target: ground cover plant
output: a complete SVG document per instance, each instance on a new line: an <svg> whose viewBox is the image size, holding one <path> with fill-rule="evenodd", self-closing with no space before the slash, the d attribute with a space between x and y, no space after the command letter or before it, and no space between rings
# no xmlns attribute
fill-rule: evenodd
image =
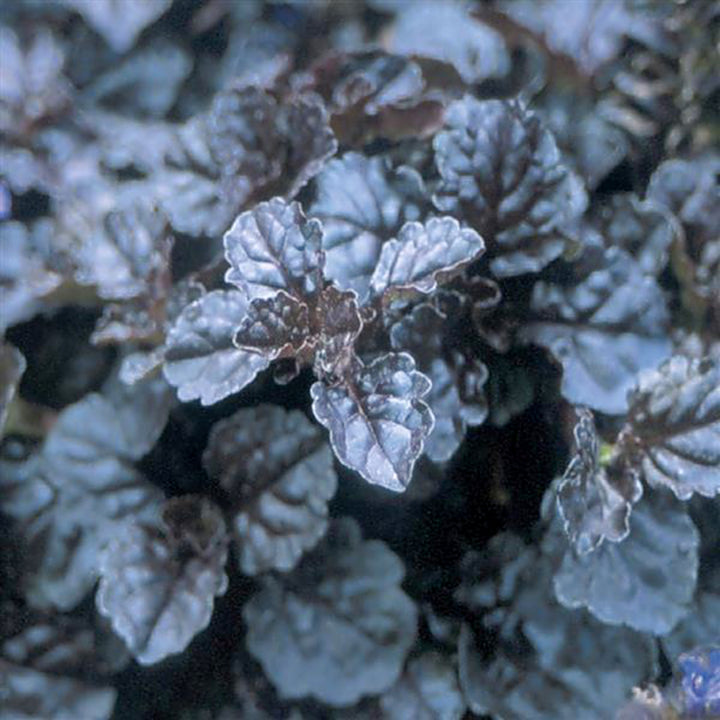
<svg viewBox="0 0 720 720"><path fill-rule="evenodd" d="M0 718L155 719L671 720L720 717L720 157L718 139L720 10L704 0L454 1L6 0L0 33Z"/></svg>

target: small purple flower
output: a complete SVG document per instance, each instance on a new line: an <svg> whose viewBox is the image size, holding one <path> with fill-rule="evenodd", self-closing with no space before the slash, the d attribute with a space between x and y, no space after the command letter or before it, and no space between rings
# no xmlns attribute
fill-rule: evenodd
<svg viewBox="0 0 720 720"><path fill-rule="evenodd" d="M715 646L696 649L679 656L678 663L682 674L681 687L684 697L685 710L691 717L704 718L713 718L720 717L720 646Z"/></svg>

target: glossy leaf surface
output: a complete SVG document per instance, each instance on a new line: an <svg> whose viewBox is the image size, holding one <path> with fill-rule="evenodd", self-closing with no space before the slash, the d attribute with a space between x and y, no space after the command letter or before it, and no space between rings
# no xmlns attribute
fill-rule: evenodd
<svg viewBox="0 0 720 720"><path fill-rule="evenodd" d="M433 414L422 399L430 389L430 381L416 369L411 356L404 354L387 354L376 359L369 365L357 368L353 377L346 380L345 384L329 386L317 381L311 388L314 416L330 431L330 442L339 460L345 465L361 474L367 481L401 493L407 486L412 476L413 465L422 452L425 440L433 428Z"/></svg>
<svg viewBox="0 0 720 720"><path fill-rule="evenodd" d="M183 402L199 398L202 404L209 405L241 390L253 381L258 372L266 368L269 361L261 355L238 349L233 343L234 334L246 316L248 302L242 291L231 290L211 292L186 307L169 331L166 342L164 373L168 381L178 389L178 396Z"/></svg>
<svg viewBox="0 0 720 720"><path fill-rule="evenodd" d="M639 376L637 387L630 393L629 435L626 439L629 454L636 456L646 481L653 487L668 486L680 500L687 500L694 492L710 498L720 493L720 363L717 359L691 360L681 356L675 356L655 370L649 370Z"/></svg>
<svg viewBox="0 0 720 720"><path fill-rule="evenodd" d="M554 580L555 592L560 602L571 608L586 607L605 624L625 624L639 631L662 635L670 631L688 612L695 587L698 568L698 532L684 509L672 498L655 493L644 498L637 506L631 519L629 535L620 543L605 543L586 555L578 555L571 550L566 553Z"/></svg>
<svg viewBox="0 0 720 720"><path fill-rule="evenodd" d="M563 165L553 137L538 118L516 103L494 100L482 102L468 96L448 107L445 127L434 139L435 161L441 180L434 199L439 210L459 216L479 233L486 242L491 271L499 278L539 271L564 251L570 223L583 212L586 201L585 193L578 181Z"/></svg>
<svg viewBox="0 0 720 720"><path fill-rule="evenodd" d="M286 584L271 576L264 581L260 590L243 609L243 616L248 626L247 646L250 651L259 661L281 696L287 698L313 697L333 706L348 706L365 695L379 693L391 686L399 676L407 653L415 638L417 613L413 603L399 587L404 573L402 562L383 542L362 540L358 526L350 519L335 522L324 544L298 568ZM312 582L303 584L301 578L311 578Z"/></svg>
<svg viewBox="0 0 720 720"><path fill-rule="evenodd" d="M659 286L654 279L643 274L639 266L621 249L611 248L605 252L602 264L573 286L555 285L540 281L534 285L530 308L538 317L521 330L521 337L547 348L563 368L562 393L572 403L586 405L592 409L609 414L621 414L627 411L627 395L639 371L656 365L671 354L671 344L665 333L668 315L664 298Z"/></svg>
<svg viewBox="0 0 720 720"><path fill-rule="evenodd" d="M305 553L316 545L327 529L328 502L335 493L337 478L333 468L331 451L320 428L312 424L299 411L287 412L275 406L263 405L256 408L243 409L213 427L203 459L208 474L219 478L221 485L230 496L234 513L233 528L238 545L237 552L242 573L254 575L274 569L290 571Z"/></svg>
<svg viewBox="0 0 720 720"><path fill-rule="evenodd" d="M109 618L115 631L125 642L133 655L141 664L153 664L172 654L182 651L196 634L205 628L210 620L215 596L224 594L228 584L224 569L227 554L227 540L224 522L219 510L208 500L191 496L169 500L162 512L162 526L134 524L112 542L102 556L100 582L96 598L97 610Z"/></svg>

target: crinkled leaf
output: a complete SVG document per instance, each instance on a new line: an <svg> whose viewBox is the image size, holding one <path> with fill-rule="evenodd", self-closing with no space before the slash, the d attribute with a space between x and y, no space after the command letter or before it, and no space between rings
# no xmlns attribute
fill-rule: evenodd
<svg viewBox="0 0 720 720"><path fill-rule="evenodd" d="M404 572L401 560L380 541L363 541L358 527L354 521L347 519L334 522L322 545L298 567L286 582L272 577L265 578L260 591L243 607L243 616L247 625L247 646L283 698L313 697L332 706L348 706L367 694L379 693L389 688L399 677L405 658L416 637L417 612L412 601L400 588Z"/></svg>
<svg viewBox="0 0 720 720"><path fill-rule="evenodd" d="M29 669L0 659L0 687L2 687L3 707L0 714L9 720L63 720L71 718L82 718L86 720L109 720L113 712L117 692L111 687L95 687L73 679L55 676Z"/></svg>
<svg viewBox="0 0 720 720"><path fill-rule="evenodd" d="M554 579L555 594L560 602L570 608L585 607L603 622L614 625L625 624L639 631L662 635L668 632L688 613L697 580L699 535L687 513L673 498L656 493L650 493L636 507L631 520L629 534L621 543L605 543L588 554L580 555L568 550Z"/></svg>
<svg viewBox="0 0 720 720"><path fill-rule="evenodd" d="M18 222L8 221L0 224L0 332L17 323L27 320L42 308L42 299L54 291L62 283L63 275L52 267L52 257L48 240L52 235L52 224L46 221L41 221L30 227Z"/></svg>
<svg viewBox="0 0 720 720"><path fill-rule="evenodd" d="M183 280L172 287L169 268L167 273L162 273L151 283L147 293L126 303L106 305L90 339L93 344L112 343L121 343L133 340L154 345L151 349L124 354L118 375L123 382L131 385L144 378L162 365L165 355L165 337L169 329L187 305L205 295L205 290L202 285L191 280Z"/></svg>
<svg viewBox="0 0 720 720"><path fill-rule="evenodd" d="M135 0L62 0L63 4L79 12L87 23L96 30L117 53L124 53L134 45L142 31L167 11L173 0L144 0L140 3Z"/></svg>
<svg viewBox="0 0 720 720"><path fill-rule="evenodd" d="M433 651L429 651L409 661L405 670L396 684L380 698L380 704L384 717L397 719L434 720L459 720L465 713L466 705L460 691L456 669L448 657Z"/></svg>
<svg viewBox="0 0 720 720"><path fill-rule="evenodd" d="M230 178L226 180L218 175L212 166L202 166L198 163L193 171L180 167L174 167L158 173L157 180L158 199L163 210L168 216L174 229L192 236L217 236L228 228L236 214L245 204L250 196L251 188L246 180ZM193 159L183 164L192 165Z"/></svg>
<svg viewBox="0 0 720 720"><path fill-rule="evenodd" d="M138 203L126 209L110 212L105 218L102 230L83 240L81 245L74 253L74 259L78 266L75 277L78 283L96 285L100 296L107 299L126 299L138 296L149 290L149 285L167 272L172 244L165 217L154 208L142 203Z"/></svg>
<svg viewBox="0 0 720 720"><path fill-rule="evenodd" d="M486 549L470 566L477 566L480 576L464 580L462 597L475 608L486 608L482 623L498 638L497 651L487 660L468 625L464 625L459 639L459 673L461 686L472 711L479 714L488 713L501 718L531 718L539 720L576 720L580 718L603 718L623 701L633 686L651 676L655 665L653 646L646 638L628 629L603 625L583 610L569 611L555 601L552 591L552 562L535 548L527 546L515 536L505 533L492 539ZM491 573L500 564L498 576Z"/></svg>
<svg viewBox="0 0 720 720"><path fill-rule="evenodd" d="M569 540L576 553L583 555L594 550L606 539L612 542L621 542L627 537L630 527L629 520L633 505L641 498L643 490L636 473L619 471L601 466L599 460L599 439L596 432L592 413L585 409L578 409L578 421L574 430L576 448L573 456L560 482L557 492L557 505Z"/></svg>
<svg viewBox="0 0 720 720"><path fill-rule="evenodd" d="M370 278L380 256L382 244L396 235L406 220L414 220L420 215L417 203L403 191L386 162L380 157L366 157L357 153L350 152L327 163L317 178L317 199L310 209L311 215L322 220L324 230L322 244L326 257L325 275L343 289L354 289L362 302L367 296Z"/></svg>
<svg viewBox="0 0 720 720"><path fill-rule="evenodd" d="M321 99L315 95L310 94L298 97L288 108L281 125L283 136L288 147L284 171L289 179L284 191L285 197L292 198L304 187L307 182L319 172L327 160L337 152L338 144L330 127L327 111Z"/></svg>
<svg viewBox="0 0 720 720"><path fill-rule="evenodd" d="M105 395L91 394L61 412L40 451L22 463L3 462L0 486L1 510L15 520L29 551L24 591L31 605L42 608L53 607L65 610L75 607L96 581L98 570L98 555L115 535L123 532L129 521L154 516L161 496L132 465L149 451L161 433L168 414L170 397L161 382L139 384L131 389L118 384L109 388Z"/></svg>
<svg viewBox="0 0 720 720"><path fill-rule="evenodd" d="M452 65L465 83L472 84L486 79L505 75L510 70L510 59L501 35L473 17L463 3L449 2L422 2L418 4L403 4L389 35L389 49L399 54L434 60Z"/></svg>
<svg viewBox="0 0 720 720"><path fill-rule="evenodd" d="M122 62L102 74L83 91L83 95L86 100L118 111L136 116L162 118L168 113L175 103L181 86L192 70L192 61L182 48L165 40L158 40L134 53Z"/></svg>
<svg viewBox="0 0 720 720"><path fill-rule="evenodd" d="M274 122L279 112L278 102L272 95L255 86L218 93L215 97L208 118L208 146L223 175L251 178L254 183L263 184L277 177L282 169L278 137L275 131Z"/></svg>
<svg viewBox="0 0 720 720"><path fill-rule="evenodd" d="M317 381L311 388L313 415L330 431L330 441L337 457L346 466L356 471L367 481L397 492L402 492L410 482L414 463L423 451L424 442L432 430L434 422L432 413L422 398L429 392L431 384L427 377L415 370L415 364L410 355L390 353L377 358L369 365L358 365L353 373L346 378L344 383L332 386Z"/></svg>
<svg viewBox="0 0 720 720"><path fill-rule="evenodd" d="M446 357L443 346L443 337L448 320L430 304L422 304L415 307L412 312L391 328L390 335L392 345L395 350L404 350L412 355L421 371L431 380L432 385L424 400L429 406L435 419L435 424L425 443L424 450L428 457L437 463L449 460L463 440L466 427L482 424L487 416L487 405L482 388L487 378L487 369L479 360L471 367L462 364L458 367Z"/></svg>
<svg viewBox="0 0 720 720"><path fill-rule="evenodd" d="M279 77L283 76L290 68L293 53L300 39L291 29L281 24L266 22L259 18L252 18L252 22L240 22L233 25L226 49L223 55L220 68L220 85L224 87L236 86L245 87L249 86L272 87ZM252 7L249 3L231 5L232 10Z"/></svg>
<svg viewBox="0 0 720 720"><path fill-rule="evenodd" d="M187 401L199 398L202 404L209 405L241 390L253 381L258 372L266 368L269 361L261 355L238 349L233 343L234 334L246 315L248 303L245 294L237 290L211 292L187 306L170 329L166 341L164 373L168 381L178 389L179 400Z"/></svg>
<svg viewBox="0 0 720 720"><path fill-rule="evenodd" d="M310 336L310 320L308 306L281 290L273 297L256 297L249 303L247 312L234 335L234 343L240 350L257 353L271 361L279 358L290 357L298 353Z"/></svg>
<svg viewBox="0 0 720 720"><path fill-rule="evenodd" d="M648 198L671 210L681 221L692 241L710 241L717 238L717 230L720 225L720 192L717 181L717 175L720 170L720 155L709 153L694 160L672 159L662 163L651 177L647 192Z"/></svg>
<svg viewBox="0 0 720 720"><path fill-rule="evenodd" d="M57 614L53 616L40 613L31 613L25 608L9 613L3 608L4 621L11 615L16 615L9 620L15 624L0 645L0 656L9 661L27 668L56 675L66 675L81 678L112 674L125 668L130 660L130 656L120 639L112 633L100 617L94 624L82 618Z"/></svg>
<svg viewBox="0 0 720 720"><path fill-rule="evenodd" d="M320 296L317 311L317 320L320 329L314 359L316 372L320 377L330 381L343 376L354 362L354 344L363 327L363 321L361 317L356 293L352 290L341 291L332 283L324 289Z"/></svg>
<svg viewBox="0 0 720 720"><path fill-rule="evenodd" d="M69 83L62 75L65 57L62 47L48 28L38 28L25 48L13 30L3 25L0 29L0 55L2 62L0 69L0 131L8 136L20 139L29 137L45 121L61 114L69 104L71 96Z"/></svg>
<svg viewBox="0 0 720 720"><path fill-rule="evenodd" d="M595 189L627 156L630 149L630 144L624 132L604 117L596 103L582 93L576 92L561 92L551 84L547 89L547 95L540 99L541 106L536 109L553 133L567 163L578 171L590 189Z"/></svg>
<svg viewBox="0 0 720 720"><path fill-rule="evenodd" d="M142 664L153 664L172 654L183 651L195 635L206 627L210 620L215 596L223 595L228 585L224 567L227 556L227 536L221 513L209 500L192 495L168 500L163 511L163 526L136 523L116 537L102 555L100 582L96 597L98 611L110 619L114 630L125 642L135 658Z"/></svg>
<svg viewBox="0 0 720 720"><path fill-rule="evenodd" d="M337 144L328 123L327 113L320 98L311 94L298 96L282 104L271 94L257 87L247 87L223 91L216 96L209 117L209 147L224 176L235 178L247 178L252 187L260 187L282 178L282 191L288 197L293 197L320 168L326 159L337 151Z"/></svg>
<svg viewBox="0 0 720 720"><path fill-rule="evenodd" d="M9 410L21 378L27 366L25 358L19 350L9 343L0 341L0 438L2 436Z"/></svg>
<svg viewBox="0 0 720 720"><path fill-rule="evenodd" d="M291 570L305 553L317 544L327 530L328 502L336 491L337 479L332 462L332 454L321 430L298 411L288 412L276 406L262 405L256 408L243 409L213 426L203 460L209 474L218 477L221 485L230 496L234 513L233 528L238 544L238 559L241 570L248 575L254 575L274 569L285 571Z"/></svg>
<svg viewBox="0 0 720 720"><path fill-rule="evenodd" d="M543 126L539 118L521 107L518 102L494 100L482 101L467 96L449 106L444 129L434 138L435 162L441 177L434 200L438 208L460 217L479 232L485 241L492 271L498 278L538 271L562 254L566 246L569 224L584 211L587 195L578 180L563 165L553 136Z"/></svg>
<svg viewBox="0 0 720 720"><path fill-rule="evenodd" d="M391 239L382 246L377 264L370 280L371 291L377 296L385 292L393 293L403 290L411 290L426 294L435 290L439 282L444 281L478 258L483 253L485 246L481 237L472 229L462 227L453 217L429 218L425 223L409 222L403 225L396 238Z"/></svg>
<svg viewBox="0 0 720 720"><path fill-rule="evenodd" d="M602 264L575 285L555 285L540 281L534 285L530 308L537 318L521 329L520 338L546 347L563 367L562 394L572 403L586 405L595 410L609 414L621 414L627 411L627 393L639 371L656 365L671 354L671 343L665 332L668 314L663 294L656 281L643 273L638 264L621 249L613 247L605 251Z"/></svg>
<svg viewBox="0 0 720 720"><path fill-rule="evenodd" d="M641 468L646 481L653 487L668 486L680 500L687 500L694 492L709 498L720 493L720 360L710 357L700 360L675 356L655 370L647 370L639 375L637 385L629 395L629 427L624 438L627 450Z"/></svg>
<svg viewBox="0 0 720 720"><path fill-rule="evenodd" d="M616 246L625 250L634 257L643 272L658 277L667 263L670 247L677 232L667 213L657 204L650 201L640 202L636 196L631 194L619 194L611 196L610 200L599 212L599 225L606 244Z"/></svg>
<svg viewBox="0 0 720 720"><path fill-rule="evenodd" d="M537 4L531 0L506 0L499 6L504 14L540 38L545 47L552 52L566 56L575 62L579 70L588 75L596 73L606 64L618 56L628 38L637 39L659 48L665 48L667 44L660 23L653 17L653 12L641 5L636 9L631 0L588 0L584 2L569 3L562 0L551 0Z"/></svg>
<svg viewBox="0 0 720 720"><path fill-rule="evenodd" d="M326 113L321 101L316 96L300 96L281 103L269 92L257 87L225 90L216 96L208 113L192 118L180 128L164 168L157 173L157 188L162 204L176 229L194 235L216 235L226 231L237 214L256 196L282 193L291 198L336 150L336 142L328 125Z"/></svg>
<svg viewBox="0 0 720 720"><path fill-rule="evenodd" d="M358 123L357 111L373 116L385 107L409 101L420 93L424 86L421 70L418 65L398 56L376 49L347 54L332 52L323 57L312 67L314 87L326 100L333 115L352 113L351 119Z"/></svg>
<svg viewBox="0 0 720 720"><path fill-rule="evenodd" d="M397 141L406 138L428 137L441 125L444 106L440 94L427 91L421 69L418 64L403 57L374 48L363 47L351 53L329 52L313 65L311 87L325 98L330 111L332 127L343 145L362 147L378 137Z"/></svg>
<svg viewBox="0 0 720 720"><path fill-rule="evenodd" d="M274 198L268 202L263 202L238 217L224 237L225 254L230 267L225 276L226 281L247 292L249 299L274 297L281 289L301 299L319 291L322 278L323 256L321 249L322 228L318 220L306 219L298 202L287 203L280 198Z"/></svg>
<svg viewBox="0 0 720 720"><path fill-rule="evenodd" d="M717 180L720 169L720 155L711 153L706 153L693 160L669 160L661 164L652 176L648 189L648 197L674 213L680 221L684 236L674 249L672 264L683 291L683 301L695 315L701 315L696 307L709 304L714 307L716 318L720 312L720 237L717 232L720 225L720 191Z"/></svg>

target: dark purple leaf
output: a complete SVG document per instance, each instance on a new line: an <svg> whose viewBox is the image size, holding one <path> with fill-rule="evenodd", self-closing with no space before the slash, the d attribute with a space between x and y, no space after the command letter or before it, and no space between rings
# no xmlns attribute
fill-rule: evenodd
<svg viewBox="0 0 720 720"><path fill-rule="evenodd" d="M720 225L720 189L717 178L720 173L720 155L709 153L694 160L668 160L660 165L651 178L647 194L650 199L673 212L681 223L684 233L684 237L673 257L673 266L685 294L691 297L684 301L698 314L693 306L698 303L712 305L715 310L716 317L720 318L720 242L717 229Z"/></svg>
<svg viewBox="0 0 720 720"><path fill-rule="evenodd" d="M272 298L257 297L250 302L245 317L240 324L234 336L234 344L241 350L259 354L271 361L282 358L291 357L300 353L311 335L310 319L308 306L281 290Z"/></svg>
<svg viewBox="0 0 720 720"><path fill-rule="evenodd" d="M31 41L25 47L12 29L3 25L0 29L0 56L2 60L2 69L0 73L0 131L9 137L22 140L31 136L42 123L63 113L71 101L71 86L62 74L65 61L65 54L60 44L48 28L38 28L31 37Z"/></svg>
<svg viewBox="0 0 720 720"><path fill-rule="evenodd" d="M664 296L656 281L643 273L639 265L623 250L613 247L605 251L601 265L573 286L554 285L541 281L534 285L530 309L537 318L521 329L521 339L541 345L549 350L563 368L562 393L571 403L586 405L595 410L609 414L624 414L627 409L627 393L633 385L636 374L643 369L654 367L671 353L671 343L665 332L668 316Z"/></svg>
<svg viewBox="0 0 720 720"><path fill-rule="evenodd" d="M413 602L400 588L404 573L401 560L380 540L363 541L358 526L352 519L335 521L321 546L298 567L286 581L271 576L264 579L260 591L243 607L243 616L248 628L247 647L259 662L281 697L290 699L310 696L334 707L351 705L365 695L379 693L387 689L398 679L406 656L416 637L417 612Z"/></svg>
<svg viewBox="0 0 720 720"><path fill-rule="evenodd" d="M53 232L52 222L40 221L29 227L19 222L8 221L0 224L0 333L15 324L29 319L43 308L42 299L58 288L63 280L63 274L51 265L53 259L49 241Z"/></svg>
<svg viewBox="0 0 720 720"><path fill-rule="evenodd" d="M256 196L282 193L291 198L336 150L336 142L328 125L325 110L320 100L314 96L301 96L282 102L269 92L257 87L224 90L215 97L211 108L206 114L195 116L178 129L176 142L172 144L164 168L156 172L156 185L163 206L176 230L194 235L217 235L226 231L234 218Z"/></svg>
<svg viewBox="0 0 720 720"><path fill-rule="evenodd" d="M224 567L227 556L227 535L221 513L209 500L195 496L185 496L168 501L163 509L161 526L137 523L129 526L125 532L116 536L102 556L100 582L96 597L97 611L109 618L116 633L123 639L133 655L142 664L153 664L172 654L183 651L195 635L206 627L210 620L215 596L223 595L228 585Z"/></svg>
<svg viewBox="0 0 720 720"><path fill-rule="evenodd" d="M317 178L317 198L310 209L310 214L322 221L324 231L322 245L326 255L325 275L342 289L356 290L362 303L367 298L370 278L378 261L383 243L395 236L405 221L416 219L421 215L417 200L408 196L387 163L380 157L368 158L352 151L327 163Z"/></svg>
<svg viewBox="0 0 720 720"><path fill-rule="evenodd" d="M100 34L115 52L124 53L134 45L141 32L167 11L173 0L146 0L140 3L135 0L62 0L63 4L81 14L85 21Z"/></svg>
<svg viewBox="0 0 720 720"><path fill-rule="evenodd" d="M505 76L510 69L510 59L502 36L473 17L462 3L422 2L418 5L403 4L389 34L389 49L399 54L451 64L466 84L473 84L489 78Z"/></svg>
<svg viewBox="0 0 720 720"><path fill-rule="evenodd" d="M435 418L435 424L425 443L424 450L428 457L437 463L449 460L464 438L466 427L482 424L487 416L487 405L482 388L487 378L487 370L478 360L476 368L470 368L459 362L457 366L446 357L443 346L443 337L448 320L430 304L422 304L415 307L412 312L391 328L390 336L393 349L410 353L418 364L418 368L431 380L432 386L424 399L429 406Z"/></svg>
<svg viewBox="0 0 720 720"><path fill-rule="evenodd" d="M429 651L409 661L405 670L396 684L380 697L380 705L384 718L413 718L417 720L459 720L465 714L466 705L459 688L456 668L448 657L433 651Z"/></svg>
<svg viewBox="0 0 720 720"><path fill-rule="evenodd" d="M406 138L429 137L442 123L443 103L439 93L427 92L420 66L406 58L377 49L364 47L350 53L328 52L311 67L311 80L308 85L323 96L328 104L333 129L343 145L361 147L377 138L385 138L397 141Z"/></svg>
<svg viewBox="0 0 720 720"><path fill-rule="evenodd" d="M485 551L464 566L477 566L480 575L464 580L461 597L476 612L484 608L483 625L499 639L495 652L488 658L483 651L482 639L489 636L484 633L476 638L468 625L463 626L459 643L459 668L460 684L472 712L508 718L531 718L539 720L572 720L610 716L634 686L652 675L656 661L653 644L639 634L628 629L603 625L583 610L568 611L556 602L552 593L552 562L535 548L526 545L515 536L505 533L492 539ZM499 563L501 568L494 576L493 570Z"/></svg>
<svg viewBox="0 0 720 720"><path fill-rule="evenodd" d="M318 220L306 219L298 203L287 203L279 197L267 202L261 203L238 217L224 237L225 254L230 267L226 274L225 279L247 293L249 299L274 297L281 289L301 300L318 292L322 281L323 255L321 250L322 228Z"/></svg>
<svg viewBox="0 0 720 720"><path fill-rule="evenodd" d="M631 0L590 0L578 3L568 3L563 0L551 0L539 4L528 0L505 0L500 6L503 13L539 38L545 47L549 50L572 59L580 71L588 75L595 74L611 61L617 58L628 38L637 39L661 49L668 45L659 21L654 17L653 12L643 8L635 9Z"/></svg>
<svg viewBox="0 0 720 720"><path fill-rule="evenodd" d="M669 160L661 164L651 178L647 194L649 198L672 211L682 223L691 240L710 242L717 238L717 229L720 224L720 188L718 188L717 176L720 171L720 156L711 153L694 160Z"/></svg>
<svg viewBox="0 0 720 720"><path fill-rule="evenodd" d="M713 500L697 499L690 503L690 508L696 510L692 519L700 531L701 541L698 584L690 611L671 632L660 640L668 658L676 658L682 653L691 651L717 637L717 629L720 625L720 567L717 563L717 547L720 530L720 497Z"/></svg>
<svg viewBox="0 0 720 720"><path fill-rule="evenodd" d="M27 668L60 676L65 675L80 678L95 677L122 671L130 661L130 657L121 640L114 635L99 617L94 624L84 619L63 615L48 615L40 613L29 613L26 607L10 613L4 608L4 619L13 614L15 625L0 644L0 656L9 661Z"/></svg>
<svg viewBox="0 0 720 720"><path fill-rule="evenodd" d="M171 398L163 382L138 384L131 389L118 383L109 387L103 395L91 394L61 412L39 451L22 463L3 462L0 486L0 504L2 511L14 519L29 551L24 591L29 601L35 607L68 610L76 606L97 579L99 554L116 535L123 533L129 522L154 516L162 493L144 479L133 465L155 444L165 424Z"/></svg>
<svg viewBox="0 0 720 720"><path fill-rule="evenodd" d="M55 676L29 669L0 659L0 685L3 689L3 715L12 720L36 720L40 718L51 720L60 720L66 718L83 718L87 720L108 720L112 715L117 693L112 687L95 687L73 679Z"/></svg>
<svg viewBox="0 0 720 720"><path fill-rule="evenodd" d="M688 500L694 492L710 498L720 493L720 361L712 358L698 360L675 356L655 370L648 370L639 376L636 387L629 395L629 426L623 438L624 450L641 470L647 483L654 487L667 486L682 500Z"/></svg>
<svg viewBox="0 0 720 720"><path fill-rule="evenodd" d="M438 283L447 280L481 255L485 248L483 240L474 230L462 227L453 217L429 218L425 223L409 222L403 225L396 238L391 239L382 246L377 264L370 280L371 292L377 296L387 293L393 294L406 290L429 294L437 288Z"/></svg>
<svg viewBox="0 0 720 720"><path fill-rule="evenodd" d="M358 365L342 384L331 386L317 381L311 388L313 415L330 431L330 441L337 457L346 466L356 471L367 481L397 492L402 492L410 482L414 463L423 451L424 442L432 430L434 422L432 413L422 398L429 392L431 384L427 377L415 370L415 364L410 355L390 353L376 359L369 365Z"/></svg>
<svg viewBox="0 0 720 720"><path fill-rule="evenodd" d="M354 344L363 327L363 322L358 305L358 299L355 291L341 291L333 284L326 287L320 295L317 311L317 318L320 329L315 352L315 370L320 377L330 381L344 376L355 361Z"/></svg>
<svg viewBox="0 0 720 720"><path fill-rule="evenodd" d="M480 233L486 243L492 272L498 277L507 277L540 270L564 252L569 234L569 225L585 210L586 194L580 183L563 165L553 136L543 126L539 118L525 110L515 101L479 101L467 96L449 106L444 129L434 138L435 162L441 177L434 201L440 210L459 216Z"/></svg>
<svg viewBox="0 0 720 720"><path fill-rule="evenodd" d="M164 274L168 272L172 242L165 217L154 208L144 203L138 203L126 209L111 212L105 217L102 229L98 228L98 233L84 239L83 244L72 254L77 267L75 278L80 284L95 285L101 298L122 300L139 296L150 291L150 284L157 281Z"/></svg>
<svg viewBox="0 0 720 720"><path fill-rule="evenodd" d="M570 608L585 607L602 622L613 625L625 624L639 631L661 635L668 633L689 611L697 579L699 535L687 513L674 498L656 493L649 493L636 507L632 516L629 535L620 543L604 543L587 554L580 555L571 550L567 551L554 578L555 593L560 603Z"/></svg>
<svg viewBox="0 0 720 720"><path fill-rule="evenodd" d="M166 341L164 373L168 381L178 389L178 398L183 401L198 399L205 405L210 405L241 390L253 381L257 373L268 367L269 361L259 354L238 349L233 343L234 334L247 314L248 301L244 293L237 290L211 292L187 306L170 329Z"/></svg>
<svg viewBox="0 0 720 720"><path fill-rule="evenodd" d="M309 94L298 97L288 107L280 125L282 135L287 148L287 155L283 172L289 180L285 185L283 194L287 198L292 198L304 187L307 182L319 172L327 160L337 152L338 144L329 125L328 114L321 99L315 95Z"/></svg>
<svg viewBox="0 0 720 720"><path fill-rule="evenodd" d="M618 194L612 196L609 202L600 210L597 224L607 246L615 246L625 250L634 257L644 273L658 277L667 264L670 248L677 231L667 212L658 204L650 201L640 202L636 196L631 194Z"/></svg>
<svg viewBox="0 0 720 720"><path fill-rule="evenodd" d="M561 92L551 85L547 89L547 95L540 98L537 111L553 133L567 163L579 173L589 188L594 190L627 156L630 150L630 144L625 133L604 116L600 106L580 92Z"/></svg>
<svg viewBox="0 0 720 720"><path fill-rule="evenodd" d="M233 529L237 540L239 565L243 573L254 575L274 569L285 571L291 570L305 553L317 544L327 530L328 502L335 493L337 479L332 463L332 454L322 431L298 411L288 412L276 406L262 405L256 408L243 409L213 426L203 460L209 474L219 478L220 483L230 497L234 514Z"/></svg>
<svg viewBox="0 0 720 720"><path fill-rule="evenodd" d="M192 62L189 56L180 46L161 39L139 49L123 61L103 73L82 92L87 101L136 117L147 117L160 118L165 117L175 103L182 85L192 70Z"/></svg>

